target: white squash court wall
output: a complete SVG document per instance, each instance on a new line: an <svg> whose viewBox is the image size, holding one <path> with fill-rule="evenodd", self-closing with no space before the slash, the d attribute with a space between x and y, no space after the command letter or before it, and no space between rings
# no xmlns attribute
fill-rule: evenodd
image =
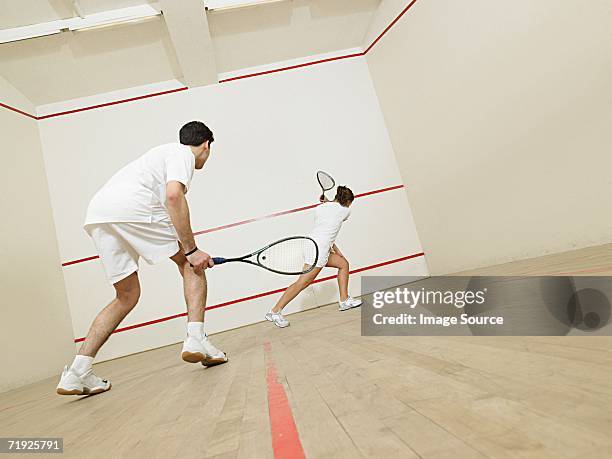
<svg viewBox="0 0 612 459"><path fill-rule="evenodd" d="M203 120L215 133L212 155L204 169L196 172L188 195L194 232L315 203L319 192L314 173L322 168L359 193L402 184L365 58L359 57L170 94L42 120L39 124L62 262L95 255L95 248L82 228L86 207L93 194L117 169L157 144L176 141L179 126L193 119ZM399 189L358 198L337 242L351 262L351 269L363 267L422 252L405 191ZM313 210L307 210L198 236L197 245L214 256L240 255L283 236L306 234L312 229ZM99 259L64 267L64 275L71 308L75 337L84 337L94 316L112 297L113 291L106 281ZM122 327L185 312L180 279L174 264L169 261L155 266L141 265L142 298L138 307L127 317ZM208 305L214 305L287 286L294 278L276 275L254 267L229 265L207 271L209 286ZM181 341L185 335L185 317L113 334L99 357L100 361ZM207 331L216 332L260 321L281 294L275 294L207 311ZM288 313L338 301L335 279L314 285L289 306ZM428 275L423 256L363 272L369 275ZM350 290L353 295L360 295L360 274L352 275ZM320 277L335 273L326 268Z"/></svg>

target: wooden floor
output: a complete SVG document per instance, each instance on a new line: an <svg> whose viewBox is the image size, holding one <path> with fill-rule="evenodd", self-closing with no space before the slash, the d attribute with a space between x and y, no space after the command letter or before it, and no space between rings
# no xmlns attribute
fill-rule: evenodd
<svg viewBox="0 0 612 459"><path fill-rule="evenodd" d="M612 337L360 337L359 310L339 313L334 305L291 316L292 327L280 330L266 322L216 335L214 341L230 355L230 364L208 369L181 362L179 344L95 365L96 373L114 382L111 392L83 399L55 396L56 377L0 395L0 436L64 436L65 457L115 457L174 457L273 458L266 381L266 366L272 361L287 394L304 450L308 458L413 458L560 458L612 458ZM522 274L582 272L612 275L612 246L604 246L479 270L483 274Z"/></svg>

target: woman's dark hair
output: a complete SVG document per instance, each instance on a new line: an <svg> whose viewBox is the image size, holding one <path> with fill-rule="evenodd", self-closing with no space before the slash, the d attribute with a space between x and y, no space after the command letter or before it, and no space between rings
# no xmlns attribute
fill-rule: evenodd
<svg viewBox="0 0 612 459"><path fill-rule="evenodd" d="M354 195L352 191L348 187L344 186L338 186L336 194L335 199L339 204L345 207L351 204L354 199Z"/></svg>
<svg viewBox="0 0 612 459"><path fill-rule="evenodd" d="M180 143L184 145L198 146L207 141L211 144L214 140L213 133L205 124L199 121L191 121L182 127L179 132Z"/></svg>

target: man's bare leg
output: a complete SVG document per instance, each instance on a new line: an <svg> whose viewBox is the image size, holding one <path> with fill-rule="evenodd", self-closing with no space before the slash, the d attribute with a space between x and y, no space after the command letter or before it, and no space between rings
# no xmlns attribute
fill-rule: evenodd
<svg viewBox="0 0 612 459"><path fill-rule="evenodd" d="M121 322L136 305L140 295L140 287L137 272L134 272L126 278L114 284L116 292L116 298L99 313L92 324L86 338L74 360L70 368L65 368L55 392L61 395L89 395L104 392L111 388L110 382L93 374L92 369L93 360L98 351Z"/></svg>
<svg viewBox="0 0 612 459"><path fill-rule="evenodd" d="M207 293L207 285L205 273L202 271L198 274L187 260L181 250L171 258L177 265L183 280L184 297L187 305L188 322L204 322Z"/></svg>
<svg viewBox="0 0 612 459"><path fill-rule="evenodd" d="M224 353L213 346L204 331L204 321L207 293L207 283L204 271L196 271L190 264L181 250L171 258L176 264L183 279L184 291L184 295L187 306L188 322L188 337L184 344L182 354L183 360L192 363L201 363L206 366L212 366L227 362L227 358Z"/></svg>
<svg viewBox="0 0 612 459"><path fill-rule="evenodd" d="M140 296L140 286L137 272L135 272L124 279L114 284L116 295L115 299L108 304L96 317L91 326L86 338L77 354L91 357L95 357L100 348L108 339L112 333L126 316L136 305Z"/></svg>

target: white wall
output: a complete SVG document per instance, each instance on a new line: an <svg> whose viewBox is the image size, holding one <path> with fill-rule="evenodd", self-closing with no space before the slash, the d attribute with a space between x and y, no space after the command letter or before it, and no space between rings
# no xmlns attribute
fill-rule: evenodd
<svg viewBox="0 0 612 459"><path fill-rule="evenodd" d="M8 81L4 77L0 76L0 93L2 97L1 102L11 107L33 115L35 112L35 106L28 98Z"/></svg>
<svg viewBox="0 0 612 459"><path fill-rule="evenodd" d="M60 373L62 366L69 363L73 350L71 320L60 265L55 232L37 125L35 120L7 109L0 108L0 150L2 154L0 208L2 219L0 230L0 289L2 296L0 316L0 392ZM30 102L14 88L0 78L0 97L3 103L21 108L31 110Z"/></svg>
<svg viewBox="0 0 612 459"><path fill-rule="evenodd" d="M315 179L315 170L324 169L358 193L402 184L365 59L355 58L187 91L48 119L39 122L62 262L94 255L95 249L81 227L89 198L116 170L154 145L176 140L179 126L192 119L202 119L214 130L216 140L211 158L203 170L196 173L189 195L194 230L201 230L314 203L320 191ZM401 189L359 198L337 242L357 269L422 251L405 194ZM215 256L239 255L283 236L309 233L312 225L312 211L304 211L199 236L198 245ZM84 336L93 317L111 297L112 289L106 282L98 260L64 267L64 272L76 337ZM141 302L121 326L136 324L184 312L179 275L170 261L154 267L143 266L141 272L143 291ZM209 270L209 306L287 286L293 278L275 275L253 267L229 265ZM101 360L179 341L183 339L185 319L181 318L116 334L102 350ZM212 332L260 321L278 294L209 311L206 319ZM314 285L290 306L290 312L337 300L334 280ZM426 275L428 271L423 257L371 270L364 274ZM359 274L352 277L351 292L359 294ZM326 269L321 276L333 274Z"/></svg>
<svg viewBox="0 0 612 459"><path fill-rule="evenodd" d="M612 192L610 177L612 138L612 9L608 0L579 1L519 0L511 2L430 0L418 1L366 56L401 170L432 274L442 274L610 242L612 221L605 201ZM409 1L382 0L379 16L391 17Z"/></svg>

